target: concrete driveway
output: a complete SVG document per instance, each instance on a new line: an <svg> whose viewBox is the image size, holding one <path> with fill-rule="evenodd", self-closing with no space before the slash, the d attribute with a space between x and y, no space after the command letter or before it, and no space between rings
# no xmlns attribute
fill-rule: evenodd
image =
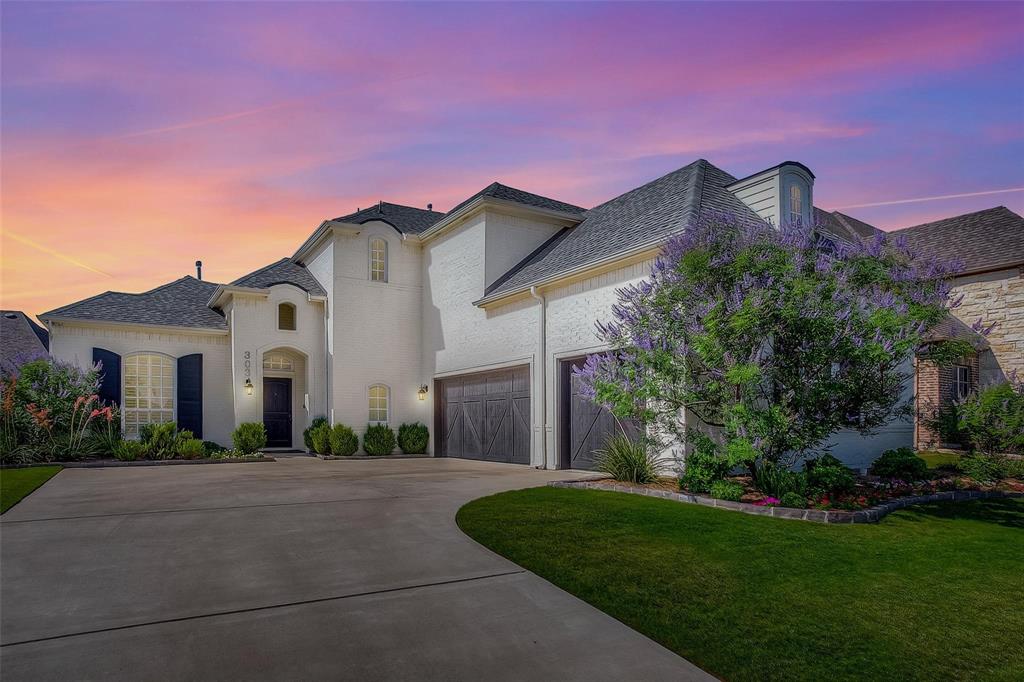
<svg viewBox="0 0 1024 682"><path fill-rule="evenodd" d="M291 458L263 464L65 470L0 519L0 670L6 682L31 679L150 680L264 679L537 680L709 679L698 668L601 612L475 543L456 528L454 514L464 502L499 491L540 485L568 475L516 466L443 459L376 461L323 461L311 458Z"/></svg>

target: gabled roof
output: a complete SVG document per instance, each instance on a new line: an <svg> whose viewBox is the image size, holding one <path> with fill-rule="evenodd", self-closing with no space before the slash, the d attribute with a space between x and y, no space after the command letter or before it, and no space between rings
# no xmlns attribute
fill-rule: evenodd
<svg viewBox="0 0 1024 682"><path fill-rule="evenodd" d="M580 215L586 212L584 208L508 186L494 182L457 205L445 215L451 215L480 198L489 198L516 203L530 207L545 209L575 215Z"/></svg>
<svg viewBox="0 0 1024 682"><path fill-rule="evenodd" d="M867 223L837 211L829 212L814 206L814 217L815 223L819 230L829 235L834 236L851 243L867 238L871 238L882 230Z"/></svg>
<svg viewBox="0 0 1024 682"><path fill-rule="evenodd" d="M370 208L360 210L354 213L335 218L334 222L361 224L371 221L384 221L402 233L417 234L425 230L442 218L446 215L440 212L385 202L381 202Z"/></svg>
<svg viewBox="0 0 1024 682"><path fill-rule="evenodd" d="M988 209L905 228L890 234L904 236L910 248L940 259L961 259L963 263L962 274L1000 269L1024 264L1024 218L1003 206Z"/></svg>
<svg viewBox="0 0 1024 682"><path fill-rule="evenodd" d="M22 361L33 359L47 354L49 345L49 336L47 330L37 324L29 318L21 311L11 311L5 310L0 312L0 360L4 368L22 364Z"/></svg>
<svg viewBox="0 0 1024 682"><path fill-rule="evenodd" d="M701 159L586 211L583 221L557 235L490 287L482 301L493 299L587 266L596 264L638 248L657 245L692 222L705 210L725 212L754 220L760 219L751 209L726 188L736 178L706 161Z"/></svg>
<svg viewBox="0 0 1024 682"><path fill-rule="evenodd" d="M207 303L219 284L198 280L191 276L186 276L146 292L137 294L109 291L90 298L55 309L43 314L40 318L64 318L145 325L154 325L223 330L228 328L223 314L208 307Z"/></svg>
<svg viewBox="0 0 1024 682"><path fill-rule="evenodd" d="M285 283L294 285L315 296L324 296L328 294L319 283L305 267L286 257L237 279L231 282L231 286L236 286L256 288L267 288L279 284Z"/></svg>

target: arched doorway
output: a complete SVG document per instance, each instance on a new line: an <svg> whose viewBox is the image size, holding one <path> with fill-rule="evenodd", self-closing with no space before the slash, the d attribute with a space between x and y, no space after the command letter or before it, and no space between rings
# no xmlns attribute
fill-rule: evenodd
<svg viewBox="0 0 1024 682"><path fill-rule="evenodd" d="M302 448L302 432L306 424L305 400L308 392L306 376L306 356L291 348L275 348L264 351L262 355L262 418L267 434L267 448Z"/></svg>

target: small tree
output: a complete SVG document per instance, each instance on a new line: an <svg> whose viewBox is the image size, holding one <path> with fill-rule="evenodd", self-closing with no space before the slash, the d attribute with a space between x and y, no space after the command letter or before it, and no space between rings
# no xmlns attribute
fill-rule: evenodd
<svg viewBox="0 0 1024 682"><path fill-rule="evenodd" d="M1024 453L1024 381L1016 381L1013 376L1010 380L992 385L976 393L970 394L956 404L957 428L966 440L966 444L972 451L978 450L988 455L1015 452Z"/></svg>
<svg viewBox="0 0 1024 682"><path fill-rule="evenodd" d="M913 257L902 241L881 237L863 244L836 247L818 240L813 229L790 225L777 230L765 224L721 215L704 217L666 244L648 279L620 290L611 322L597 324L598 335L613 348L609 352L590 356L579 372L589 396L621 417L638 417L678 442L698 436L705 449L711 436L715 453L731 466L742 464L754 470L756 462L790 460L816 452L829 436L844 426L868 433L912 409L902 398L908 359L922 344L922 333L948 314L949 276L956 267ZM691 423L688 429L681 416L685 413Z"/></svg>

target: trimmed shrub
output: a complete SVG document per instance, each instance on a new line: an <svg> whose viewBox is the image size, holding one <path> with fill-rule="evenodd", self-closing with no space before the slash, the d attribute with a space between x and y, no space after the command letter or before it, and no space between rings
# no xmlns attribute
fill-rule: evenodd
<svg viewBox="0 0 1024 682"><path fill-rule="evenodd" d="M744 493L744 487L737 482L725 480L719 480L712 483L710 487L710 492L711 496L717 499L733 501L739 501Z"/></svg>
<svg viewBox="0 0 1024 682"><path fill-rule="evenodd" d="M325 422L313 428L310 432L310 439L312 447L312 451L317 454L326 455L331 455L331 450L330 439L331 429L329 425Z"/></svg>
<svg viewBox="0 0 1024 682"><path fill-rule="evenodd" d="M307 451L315 452L312 439L312 431L319 426L328 424L327 418L323 416L317 416L312 420L310 424L303 432L303 440Z"/></svg>
<svg viewBox="0 0 1024 682"><path fill-rule="evenodd" d="M418 422L408 424L404 423L399 426L397 439L399 447L404 454L421 454L426 453L427 446L429 438L429 432L427 426Z"/></svg>
<svg viewBox="0 0 1024 682"><path fill-rule="evenodd" d="M334 425L329 431L329 446L332 454L342 456L350 456L356 452L358 448L358 438L354 431L348 426L339 423Z"/></svg>
<svg viewBox="0 0 1024 682"><path fill-rule="evenodd" d="M806 499L803 495L795 492L785 492L780 499L780 506L801 509L806 508L807 504Z"/></svg>
<svg viewBox="0 0 1024 682"><path fill-rule="evenodd" d="M653 454L648 444L640 440L633 440L622 434L615 434L608 439L604 448L596 452L595 468L618 481L637 483L650 483L657 480L661 462L660 458Z"/></svg>
<svg viewBox="0 0 1024 682"><path fill-rule="evenodd" d="M804 465L809 489L820 493L839 494L850 492L854 488L855 480L853 473L836 458L830 455L824 455L819 458L807 460Z"/></svg>
<svg viewBox="0 0 1024 682"><path fill-rule="evenodd" d="M178 440L176 445L177 451L177 456L183 459L198 459L206 456L206 451L202 440L194 438L183 438Z"/></svg>
<svg viewBox="0 0 1024 682"><path fill-rule="evenodd" d="M873 462L869 471L874 475L884 478L911 482L925 479L927 475L927 462L917 455L912 448L906 447L887 450Z"/></svg>
<svg viewBox="0 0 1024 682"><path fill-rule="evenodd" d="M235 449L242 455L251 455L256 454L266 446L266 431L263 423L259 422L248 422L239 425L232 434L232 441Z"/></svg>
<svg viewBox="0 0 1024 682"><path fill-rule="evenodd" d="M119 461L135 461L146 456L146 447L143 443L136 441L121 441L114 447L112 455Z"/></svg>
<svg viewBox="0 0 1024 682"><path fill-rule="evenodd" d="M395 433L390 427L385 424L368 424L366 431L363 437L363 449L368 455L379 456L387 455L391 454L395 447L396 443Z"/></svg>
<svg viewBox="0 0 1024 682"><path fill-rule="evenodd" d="M802 497L806 494L807 486L807 475L802 472L796 472L770 461L764 461L755 468L753 479L754 483L758 490L770 496L781 499L787 493L794 493Z"/></svg>
<svg viewBox="0 0 1024 682"><path fill-rule="evenodd" d="M227 451L228 449L215 442L211 441L203 441L204 450L207 457L211 457L217 454L222 453Z"/></svg>
<svg viewBox="0 0 1024 682"><path fill-rule="evenodd" d="M722 480L732 467L727 461L717 455L716 446L712 440L700 433L690 438L694 449L684 458L684 471L679 483L681 489L703 493L709 491L712 484L716 481Z"/></svg>

